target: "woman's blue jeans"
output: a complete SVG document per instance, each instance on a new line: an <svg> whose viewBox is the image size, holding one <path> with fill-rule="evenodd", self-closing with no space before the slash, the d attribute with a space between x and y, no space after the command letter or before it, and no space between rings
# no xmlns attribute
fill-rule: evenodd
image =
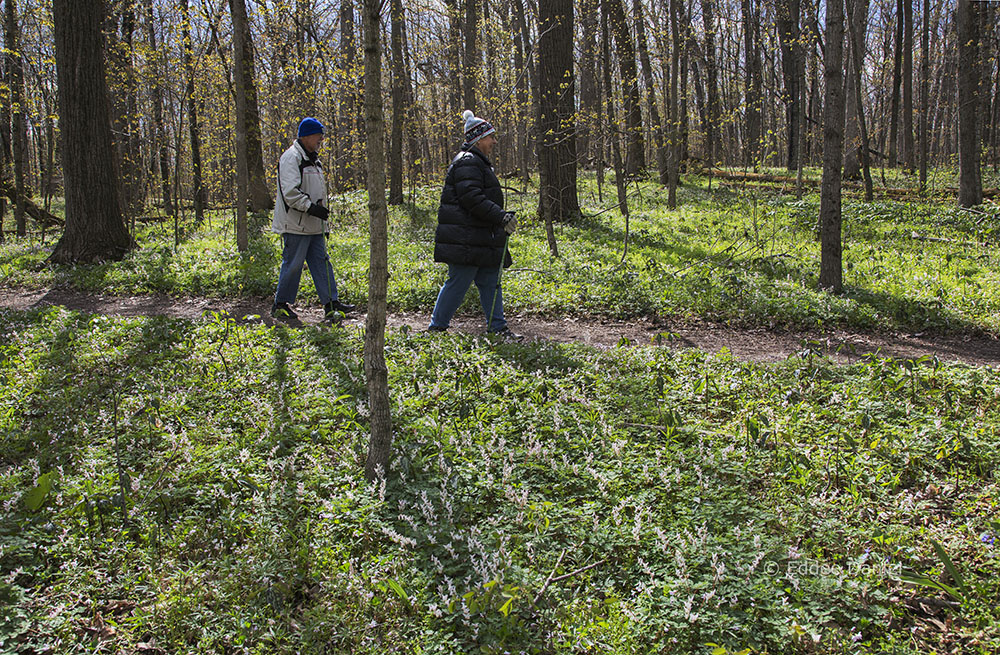
<svg viewBox="0 0 1000 655"><path fill-rule="evenodd" d="M503 309L502 291L500 287L500 267L483 267L449 264L447 280L440 291L434 308L430 324L432 328L447 328L453 316L461 304L472 282L476 283L486 320L490 321L492 307L492 319L487 328L489 332L497 332L503 330L506 326Z"/></svg>
<svg viewBox="0 0 1000 655"><path fill-rule="evenodd" d="M303 263L307 263L320 300L323 305L338 299L336 281L326 249L325 234L314 234L308 235L288 233L283 233L282 237L284 242L277 289L273 303L294 303L298 292L303 267Z"/></svg>

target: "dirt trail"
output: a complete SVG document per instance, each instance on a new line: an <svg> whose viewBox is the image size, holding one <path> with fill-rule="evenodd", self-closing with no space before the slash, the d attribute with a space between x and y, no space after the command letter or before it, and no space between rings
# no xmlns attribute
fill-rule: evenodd
<svg viewBox="0 0 1000 655"><path fill-rule="evenodd" d="M929 336L834 330L820 332L773 330L761 328L734 328L709 323L655 324L649 320L617 321L594 318L566 318L511 314L508 319L512 329L528 338L556 342L578 342L602 348L614 347L619 344L648 345L663 333L661 344L672 349L697 348L711 353L727 348L738 359L761 362L782 360L803 350L805 342L837 361L849 363L870 352L902 359L936 355L941 360L983 366L1000 366L1000 341L981 335L958 334ZM268 324L276 323L267 314L270 299L232 299L176 298L162 295L140 296L108 296L58 288L32 290L0 287L0 307L22 310L59 305L79 312L123 316L166 316L175 318L200 319L205 312L224 311L237 318L259 315L255 320ZM416 331L426 329L430 314L416 313L395 313L388 317L389 327L407 326ZM483 332L483 321L479 315L462 315L453 320L451 331L478 334ZM298 308L301 324L317 323L323 318L319 306ZM346 319L345 325L364 327L364 314L358 313Z"/></svg>

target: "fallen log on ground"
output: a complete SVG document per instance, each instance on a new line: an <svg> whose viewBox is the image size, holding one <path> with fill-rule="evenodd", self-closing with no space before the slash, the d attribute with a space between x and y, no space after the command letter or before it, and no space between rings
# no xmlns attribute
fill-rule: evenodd
<svg viewBox="0 0 1000 655"><path fill-rule="evenodd" d="M22 196L21 200L24 202L25 212L42 227L62 227L64 223L62 219L54 215L37 205L29 198ZM0 183L0 193L7 198L13 203L17 203L16 190L7 180Z"/></svg>

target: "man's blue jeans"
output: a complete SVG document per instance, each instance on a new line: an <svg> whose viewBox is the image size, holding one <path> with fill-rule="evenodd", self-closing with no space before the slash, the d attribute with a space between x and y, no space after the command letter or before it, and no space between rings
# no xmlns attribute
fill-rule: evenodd
<svg viewBox="0 0 1000 655"><path fill-rule="evenodd" d="M447 280L439 292L431 320L431 328L448 328L451 319L461 304L472 282L475 282L478 289L483 310L487 320L490 321L492 306L492 321L487 328L489 332L497 332L507 327L503 312L502 291L500 287L500 268L449 264Z"/></svg>
<svg viewBox="0 0 1000 655"><path fill-rule="evenodd" d="M273 303L293 303L297 297L303 265L307 263L319 297L320 303L324 305L338 299L336 283L332 267L326 249L325 234L306 235L289 233L282 233L284 243L277 289Z"/></svg>

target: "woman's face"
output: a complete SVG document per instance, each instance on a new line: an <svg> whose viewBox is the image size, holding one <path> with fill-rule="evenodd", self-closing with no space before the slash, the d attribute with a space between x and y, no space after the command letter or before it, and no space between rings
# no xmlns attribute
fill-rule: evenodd
<svg viewBox="0 0 1000 655"><path fill-rule="evenodd" d="M494 134L490 134L481 138L476 144L476 145L481 152L488 157L490 156L492 151L498 140Z"/></svg>

